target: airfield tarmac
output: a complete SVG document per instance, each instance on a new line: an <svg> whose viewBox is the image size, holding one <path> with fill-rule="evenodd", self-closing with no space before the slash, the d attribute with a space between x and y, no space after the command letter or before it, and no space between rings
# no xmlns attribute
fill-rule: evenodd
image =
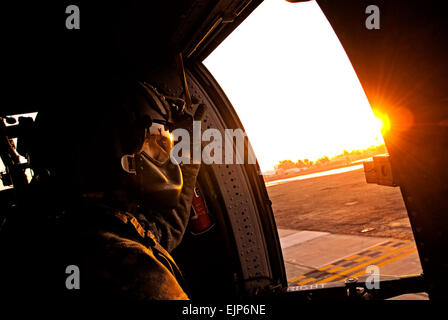
<svg viewBox="0 0 448 320"><path fill-rule="evenodd" d="M290 285L309 285L322 283L343 281L349 277L357 277L365 275L366 266L375 265L380 268L380 275L392 275L399 276L420 274L422 270L411 228L399 188L388 187L365 183L364 171L357 166L352 171L322 176L314 176L310 178L269 185L267 189L271 200L278 229L283 253L288 281ZM400 296L398 299L428 299L425 293Z"/></svg>
<svg viewBox="0 0 448 320"><path fill-rule="evenodd" d="M387 237L405 240L414 240L405 206L399 188L366 183L363 169L358 166L352 166L356 170L323 176L311 176L311 178L276 184L269 183L267 190L272 203L276 222L279 229L306 230L328 232L337 234L358 235L377 237Z"/></svg>

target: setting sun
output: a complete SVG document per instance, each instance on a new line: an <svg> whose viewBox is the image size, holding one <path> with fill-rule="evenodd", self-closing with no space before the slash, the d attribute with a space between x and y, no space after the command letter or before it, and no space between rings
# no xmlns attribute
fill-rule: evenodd
<svg viewBox="0 0 448 320"><path fill-rule="evenodd" d="M204 62L228 96L243 124L259 162L262 171L271 170L281 160L289 159L295 162L299 159L314 160L324 156L332 157L343 152L376 146L384 143L381 133L389 129L390 123L386 117L376 118L347 56L342 46L322 11L315 1L294 4L285 1L265 0Z"/></svg>
<svg viewBox="0 0 448 320"><path fill-rule="evenodd" d="M383 134L387 133L390 129L390 120L387 114L383 113L381 113L378 111L374 111L375 119L377 123L378 127L378 128L382 133Z"/></svg>

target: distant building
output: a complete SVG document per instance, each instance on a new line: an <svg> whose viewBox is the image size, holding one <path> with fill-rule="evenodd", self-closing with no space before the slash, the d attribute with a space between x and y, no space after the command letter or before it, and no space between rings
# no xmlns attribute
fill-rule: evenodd
<svg viewBox="0 0 448 320"><path fill-rule="evenodd" d="M276 171L274 170L267 170L269 171L265 171L261 174L263 174L263 176L271 176L276 174Z"/></svg>
<svg viewBox="0 0 448 320"><path fill-rule="evenodd" d="M286 175L287 173L288 175L291 174L298 173L303 170L299 169L300 168L290 168L292 169L288 169L284 171Z"/></svg>

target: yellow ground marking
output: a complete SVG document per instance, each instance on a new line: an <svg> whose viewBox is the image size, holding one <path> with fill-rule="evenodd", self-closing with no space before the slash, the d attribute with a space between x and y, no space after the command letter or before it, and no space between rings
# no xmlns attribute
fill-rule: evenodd
<svg viewBox="0 0 448 320"><path fill-rule="evenodd" d="M387 246L383 248L378 251L385 252L391 250L397 247L389 246Z"/></svg>
<svg viewBox="0 0 448 320"><path fill-rule="evenodd" d="M329 282L341 276L347 275L348 274L359 269L374 263L392 255L410 248L413 244L408 244L410 245L405 246L389 252L388 253L373 259L361 264L351 268L329 277L319 281L315 284L320 284Z"/></svg>
<svg viewBox="0 0 448 320"><path fill-rule="evenodd" d="M389 246L386 246L382 249L379 250L383 252L390 250L388 249L392 250L396 248L398 248L393 246L393 245L400 244L402 246L406 245L413 242L410 242L410 240L407 240L405 241L397 241L388 245Z"/></svg>
<svg viewBox="0 0 448 320"><path fill-rule="evenodd" d="M378 264L376 265L379 267L381 267L396 261L407 256L416 252L417 252L417 248L414 248L401 254L395 257L389 259Z"/></svg>
<svg viewBox="0 0 448 320"><path fill-rule="evenodd" d="M330 264L323 267L317 269L320 271L323 271L334 266L333 264Z"/></svg>
<svg viewBox="0 0 448 320"><path fill-rule="evenodd" d="M311 278L305 280L298 283L300 285L304 285L317 279L311 277Z"/></svg>
<svg viewBox="0 0 448 320"><path fill-rule="evenodd" d="M343 266L338 266L332 269L327 271L328 272L333 273L338 271L344 268Z"/></svg>
<svg viewBox="0 0 448 320"><path fill-rule="evenodd" d="M305 278L305 275L301 275L299 276L294 278L288 281L292 282L295 282L304 278Z"/></svg>
<svg viewBox="0 0 448 320"><path fill-rule="evenodd" d="M367 259L368 259L372 258L369 256L366 256L359 258L353 261L357 262L361 262Z"/></svg>
<svg viewBox="0 0 448 320"><path fill-rule="evenodd" d="M345 260L351 260L359 257L361 255L358 254L356 254L349 257L346 257Z"/></svg>
<svg viewBox="0 0 448 320"><path fill-rule="evenodd" d="M379 245L369 248L370 251L374 251L382 248L384 247L382 245Z"/></svg>
<svg viewBox="0 0 448 320"><path fill-rule="evenodd" d="M412 249L405 252L399 255L384 261L376 265L376 266L380 268L381 267L396 261L405 257L417 251L417 249L416 248L412 248ZM360 276L365 275L365 271L363 271L352 275L349 277L356 277Z"/></svg>

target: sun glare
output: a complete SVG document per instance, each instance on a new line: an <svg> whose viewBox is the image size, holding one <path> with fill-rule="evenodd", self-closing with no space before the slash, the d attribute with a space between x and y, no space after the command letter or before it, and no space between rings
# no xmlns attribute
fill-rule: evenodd
<svg viewBox="0 0 448 320"><path fill-rule="evenodd" d="M375 119L376 123L377 121L378 130L380 130L382 134L386 134L390 129L391 126L389 117L386 113L382 113L376 110L374 111Z"/></svg>

